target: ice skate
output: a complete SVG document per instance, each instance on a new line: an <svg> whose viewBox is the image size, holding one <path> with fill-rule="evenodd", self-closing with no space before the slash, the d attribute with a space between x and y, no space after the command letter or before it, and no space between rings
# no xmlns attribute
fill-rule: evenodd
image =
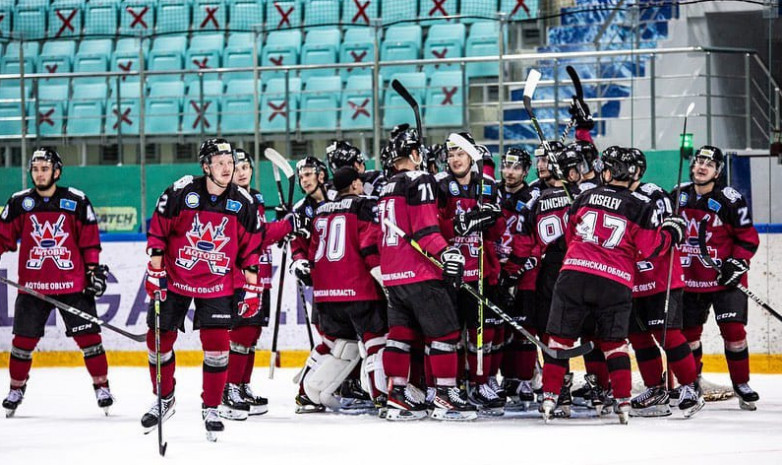
<svg viewBox="0 0 782 465"><path fill-rule="evenodd" d="M202 418L204 421L206 432L206 439L211 442L217 442L218 434L219 433L224 431L224 425L220 419L217 407L207 407L202 405Z"/></svg>
<svg viewBox="0 0 782 465"><path fill-rule="evenodd" d="M759 396L747 383L737 384L739 385L734 384L733 388L739 400L739 405L742 410L753 411L757 409L755 402L759 400Z"/></svg>
<svg viewBox="0 0 782 465"><path fill-rule="evenodd" d="M425 395L422 391L409 384L405 386L394 386L389 392L387 402L387 410L386 419L390 421L402 421L419 420L425 418L428 414Z"/></svg>
<svg viewBox="0 0 782 465"><path fill-rule="evenodd" d="M487 383L489 386L504 403L507 399L507 393L502 385L497 381L496 376L489 376Z"/></svg>
<svg viewBox="0 0 782 465"><path fill-rule="evenodd" d="M438 386L434 402L435 408L430 417L437 420L452 421L467 421L477 419L477 410L475 406L470 403L464 390L454 386Z"/></svg>
<svg viewBox="0 0 782 465"><path fill-rule="evenodd" d="M654 386L648 388L643 392L631 400L631 405L632 409L629 415L635 417L663 417L672 415L670 404L670 397L664 386Z"/></svg>
<svg viewBox="0 0 782 465"><path fill-rule="evenodd" d="M160 417L160 412L158 409L158 403L155 401L149 411L142 416L141 423L144 429L144 434L147 434L156 428ZM173 393L168 396L162 398L162 409L163 413L162 418L163 422L167 421L175 412L175 398Z"/></svg>
<svg viewBox="0 0 782 465"><path fill-rule="evenodd" d="M363 413L376 408L370 395L363 390L358 379L346 379L342 384L340 388L340 411L344 413Z"/></svg>
<svg viewBox="0 0 782 465"><path fill-rule="evenodd" d="M582 386L572 391L572 402L574 406L585 407L589 407L589 402L593 395L593 388L597 385L596 376L588 373L584 375L585 382Z"/></svg>
<svg viewBox="0 0 782 465"><path fill-rule="evenodd" d="M231 383L226 383L222 397L222 403L218 408L219 416L229 420L242 421L247 419L249 415L251 407L249 403L242 397L239 385Z"/></svg>
<svg viewBox="0 0 782 465"><path fill-rule="evenodd" d="M296 404L296 408L295 413L299 414L312 413L317 413L324 412L326 407L313 401L305 394L298 394L295 399Z"/></svg>
<svg viewBox="0 0 782 465"><path fill-rule="evenodd" d="M629 423L630 413L632 409L631 400L630 398L617 398L614 407L615 413L619 416L619 420L621 424L626 425Z"/></svg>
<svg viewBox="0 0 782 465"><path fill-rule="evenodd" d="M477 408L478 412L482 415L491 416L502 416L504 413L505 400L499 397L487 382L486 383L478 385L471 385L468 391L468 401Z"/></svg>
<svg viewBox="0 0 782 465"><path fill-rule="evenodd" d="M108 416L110 412L109 411L115 400L109 389L108 385L104 387L99 387L95 388L95 393L97 401L98 406L103 409L106 416Z"/></svg>
<svg viewBox="0 0 782 465"><path fill-rule="evenodd" d="M510 411L525 411L529 410L531 404L535 402L535 394L532 388L531 382L526 380L508 380L510 381L504 386L508 396L506 403L506 409Z"/></svg>
<svg viewBox="0 0 782 465"><path fill-rule="evenodd" d="M705 401L701 393L698 391L693 382L693 384L682 386L679 404L678 405L679 409L682 411L685 418L690 418L703 408L705 404Z"/></svg>
<svg viewBox="0 0 782 465"><path fill-rule="evenodd" d="M239 384L240 394L243 400L250 405L249 415L251 416L264 414L268 412L268 399L261 396L260 395L256 396L251 389L250 385L247 383Z"/></svg>
<svg viewBox="0 0 782 465"><path fill-rule="evenodd" d="M17 408L21 403L23 399L26 389L26 385L24 385L19 388L14 389L10 389L8 396L3 400L2 405L6 412L6 418L10 418L13 417Z"/></svg>
<svg viewBox="0 0 782 465"><path fill-rule="evenodd" d="M571 392L573 377L573 373L567 373L564 378L561 391L558 397L557 408L559 412L555 412L555 416L560 417L570 417L573 403Z"/></svg>
<svg viewBox="0 0 782 465"><path fill-rule="evenodd" d="M545 423L549 423L552 418L553 418L555 409L556 409L558 401L558 395L550 392L545 392L542 396L542 401L540 404L539 410Z"/></svg>

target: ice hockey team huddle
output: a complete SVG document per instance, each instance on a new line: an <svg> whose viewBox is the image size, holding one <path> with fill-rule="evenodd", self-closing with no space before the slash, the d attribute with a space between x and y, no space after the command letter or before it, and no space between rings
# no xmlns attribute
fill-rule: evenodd
<svg viewBox="0 0 782 465"><path fill-rule="evenodd" d="M497 182L491 153L465 132L451 134L442 144L424 146L419 132L405 124L393 129L380 155L383 171L366 171L364 155L347 141L336 141L328 147L325 160L310 155L297 162L295 173L304 198L292 207L278 206L276 221L266 222L262 195L249 187L256 166L246 152L221 139L207 139L198 150L203 176L183 176L160 196L149 226L145 283L149 299L147 344L152 387L160 399L140 420L147 432L175 413L175 343L192 302L203 351L202 413L208 436L224 430L222 419L241 420L267 411L268 401L250 390L256 344L269 319L272 284L271 245L290 246L289 268L300 286L312 286L312 322L320 336L298 378L295 413L372 412L389 421L423 420L465 421L515 410L537 410L545 421L569 417L573 408L593 409L596 415L616 414L623 424L632 416L694 415L705 406L698 380L702 365L701 333L713 306L733 386L741 408L754 410L759 396L749 386L749 360L746 331L748 302L736 285L746 285L749 263L760 242L744 197L720 179L726 158L718 147L701 146L689 160L689 181L667 190L643 180L648 162L641 149L611 146L599 153L589 136L591 119L577 121L575 142L544 141L532 154L515 147L501 155ZM101 262L97 220L85 193L56 185L64 166L56 151L42 147L34 152L29 164L34 187L13 195L0 216L0 253L19 250L19 283L95 316L95 298L105 292L107 269ZM10 363L10 392L2 403L9 417L22 402L35 348L53 305L20 291L16 302ZM100 408L113 405L99 325L62 311L67 331L83 352ZM646 390L632 398L631 346ZM583 356L586 372L583 385L575 387L569 359ZM41 254L46 240L57 240L60 256ZM713 262L700 255L699 230L702 236ZM534 163L538 179L526 182Z"/></svg>

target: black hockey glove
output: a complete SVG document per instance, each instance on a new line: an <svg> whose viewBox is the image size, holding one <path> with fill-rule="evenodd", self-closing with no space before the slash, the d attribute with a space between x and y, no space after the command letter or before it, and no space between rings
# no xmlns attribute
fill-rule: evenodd
<svg viewBox="0 0 782 465"><path fill-rule="evenodd" d="M274 206L275 215L275 219L278 221L284 220L286 216L291 213L290 209L286 205L282 204L275 207Z"/></svg>
<svg viewBox="0 0 782 465"><path fill-rule="evenodd" d="M502 288L509 289L515 288L518 284L518 283L525 273L535 268L538 262L536 257L529 257L519 258L512 255L509 260L516 264L520 265L518 271L511 273L504 269L501 272L498 285Z"/></svg>
<svg viewBox="0 0 782 465"><path fill-rule="evenodd" d="M301 215L294 213L288 213L283 219L290 222L292 226L292 232L285 236L284 241L290 242L298 237L302 237L309 240L311 234L309 228L311 223L311 219L305 215Z"/></svg>
<svg viewBox="0 0 782 465"><path fill-rule="evenodd" d="M441 254L441 260L443 267L443 279L446 284L453 287L458 288L461 286L464 272L465 261L464 257L457 247L447 247Z"/></svg>
<svg viewBox="0 0 782 465"><path fill-rule="evenodd" d="M109 269L107 265L97 264L99 265L90 266L86 271L87 284L84 290L84 294L97 297L101 297L105 292L107 287L106 282L108 275Z"/></svg>
<svg viewBox="0 0 782 465"><path fill-rule="evenodd" d="M678 216L669 216L662 221L661 229L671 235L673 244L680 244L684 241L687 223L684 219Z"/></svg>
<svg viewBox="0 0 782 465"><path fill-rule="evenodd" d="M290 270L294 272L295 276L306 286L312 286L313 284L311 274L311 265L309 261L304 259L300 259L292 262L290 266Z"/></svg>
<svg viewBox="0 0 782 465"><path fill-rule="evenodd" d="M588 106L586 103L574 96L571 105L568 110L574 123L576 128L591 131L594 127L594 123Z"/></svg>
<svg viewBox="0 0 782 465"><path fill-rule="evenodd" d="M749 264L747 260L730 257L724 260L718 275L717 280L718 284L723 286L734 287L740 283L741 278L749 269Z"/></svg>
<svg viewBox="0 0 782 465"><path fill-rule="evenodd" d="M501 272L498 283L498 287L503 290L507 291L516 287L520 279L523 274L524 273L520 271L515 273L510 273L504 269Z"/></svg>
<svg viewBox="0 0 782 465"><path fill-rule="evenodd" d="M460 236L466 236L474 232L486 230L494 225L501 214L501 210L499 205L487 203L467 212L461 213L454 218L454 232Z"/></svg>

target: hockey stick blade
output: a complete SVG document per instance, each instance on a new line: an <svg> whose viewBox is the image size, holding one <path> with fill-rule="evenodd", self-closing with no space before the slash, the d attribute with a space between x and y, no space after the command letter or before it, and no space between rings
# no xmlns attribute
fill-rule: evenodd
<svg viewBox="0 0 782 465"><path fill-rule="evenodd" d="M706 244L706 236L708 224L708 218L705 218L699 223L698 230L699 251L703 261L713 268L719 270L719 266L717 265L709 254ZM736 287L738 289L757 304L773 316L779 321L782 322L782 315L774 309L767 303L747 288L741 284L737 284Z"/></svg>
<svg viewBox="0 0 782 465"><path fill-rule="evenodd" d="M685 118L689 118L689 117L694 109L695 105L694 101L693 103L692 101L687 108Z"/></svg>
<svg viewBox="0 0 782 465"><path fill-rule="evenodd" d="M77 316L89 322L102 326L137 342L146 342L146 333L142 334L134 334L112 325L102 320L74 307L68 305L32 289L0 276L0 282L4 283L52 305L62 310Z"/></svg>
<svg viewBox="0 0 782 465"><path fill-rule="evenodd" d="M524 97L528 97L531 99L535 92L537 86L541 78L541 74L538 70L534 69L530 69L525 84L523 95Z"/></svg>
<svg viewBox="0 0 782 465"><path fill-rule="evenodd" d="M565 68L573 84L577 99L581 101L583 100L583 90L579 75L576 71L572 66L569 65Z"/></svg>
<svg viewBox="0 0 782 465"><path fill-rule="evenodd" d="M571 349L557 351L550 348L525 329L517 322L488 299L479 295L478 291L465 283L462 283L461 288L468 292L472 296L481 302L531 342L541 349L546 355L556 359L567 359L583 355L589 352L593 349L594 345L591 341ZM403 238L417 251L432 262L436 266L442 270L443 266L438 259L432 256L424 250L416 240L412 238L387 218L382 222L395 233Z"/></svg>
<svg viewBox="0 0 782 465"><path fill-rule="evenodd" d="M482 156L476 147L467 140L462 136L457 133L452 133L448 136L447 140L452 142L457 145L460 149L464 151L477 163L482 161Z"/></svg>
<svg viewBox="0 0 782 465"><path fill-rule="evenodd" d="M284 173L285 177L289 179L294 176L294 172L287 160L278 152L271 148L267 148L264 152L264 156L275 166Z"/></svg>

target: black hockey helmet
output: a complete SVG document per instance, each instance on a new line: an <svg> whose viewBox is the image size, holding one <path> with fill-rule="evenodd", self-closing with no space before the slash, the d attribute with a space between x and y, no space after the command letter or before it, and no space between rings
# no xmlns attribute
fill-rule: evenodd
<svg viewBox="0 0 782 465"><path fill-rule="evenodd" d="M426 163L427 167L433 166L439 171L444 170L447 162L447 150L444 144L434 144L426 149Z"/></svg>
<svg viewBox="0 0 782 465"><path fill-rule="evenodd" d="M716 176L720 175L725 164L725 158L723 152L718 147L706 145L701 147L696 151L691 160L690 166L691 170L695 163L699 159L707 159L716 163Z"/></svg>
<svg viewBox="0 0 782 465"><path fill-rule="evenodd" d="M647 168L647 162L645 154L640 149L636 148L629 148L629 151L633 154L638 171L636 175L636 180L640 180L643 176Z"/></svg>
<svg viewBox="0 0 782 465"><path fill-rule="evenodd" d="M29 169L32 170L32 163L38 161L43 161L51 163L53 171L58 170L62 173L63 165L62 159L57 151L52 148L46 147L38 147L33 153L30 159L29 165Z"/></svg>
<svg viewBox="0 0 782 465"><path fill-rule="evenodd" d="M566 147L561 142L556 140L552 140L547 142L549 152L547 152L543 144L538 145L534 153L535 158L546 157L550 154L555 154L563 150Z"/></svg>
<svg viewBox="0 0 782 465"><path fill-rule="evenodd" d="M475 144L475 147L481 155L482 160L484 164L492 167L496 167L495 166L494 160L491 152L487 146L480 144Z"/></svg>
<svg viewBox="0 0 782 465"><path fill-rule="evenodd" d="M588 141L581 140L577 140L568 145L567 147L579 152L586 163L589 170L595 169L595 162L598 158L599 155L597 149L593 143Z"/></svg>
<svg viewBox="0 0 782 465"><path fill-rule="evenodd" d="M410 157L414 149L420 152L420 139L417 131L405 123L394 127L391 133L388 141L381 153L381 161L384 169L392 169L394 162L402 158Z"/></svg>
<svg viewBox="0 0 782 465"><path fill-rule="evenodd" d="M344 140L334 140L326 149L327 162L329 167L333 173L340 168L344 166L348 166L353 167L356 162L361 163L365 163L365 158L359 149L348 142Z"/></svg>
<svg viewBox="0 0 782 465"><path fill-rule="evenodd" d="M553 160L549 157L548 164L548 169L557 180L560 176L564 177L563 181L567 181L570 172L573 168L581 175L586 173L588 169L586 162L583 157L581 152L572 146L567 146L554 153Z"/></svg>
<svg viewBox="0 0 782 465"><path fill-rule="evenodd" d="M601 158L603 165L603 171L610 171L613 180L620 181L634 181L638 172L638 167L636 163L636 155L629 149L616 146L613 146L603 151Z"/></svg>
<svg viewBox="0 0 782 465"><path fill-rule="evenodd" d="M203 141L199 148L199 163L202 165L210 165L213 156L220 155L231 155L236 163L236 155L231 145L227 140L220 138L211 138Z"/></svg>
<svg viewBox="0 0 782 465"><path fill-rule="evenodd" d="M251 169L254 169L254 160L245 150L237 147L234 151L235 162L237 165L243 163L248 163Z"/></svg>
<svg viewBox="0 0 782 465"><path fill-rule="evenodd" d="M513 167L519 164L523 171L528 171L531 166L531 156L525 149L521 148L511 147L506 152L501 159L502 166L509 166Z"/></svg>
<svg viewBox="0 0 782 465"><path fill-rule="evenodd" d="M328 181L329 177L327 168L323 161L313 156L307 156L296 163L296 173L299 174L305 168L314 168L317 175L318 173L324 173L324 181Z"/></svg>

